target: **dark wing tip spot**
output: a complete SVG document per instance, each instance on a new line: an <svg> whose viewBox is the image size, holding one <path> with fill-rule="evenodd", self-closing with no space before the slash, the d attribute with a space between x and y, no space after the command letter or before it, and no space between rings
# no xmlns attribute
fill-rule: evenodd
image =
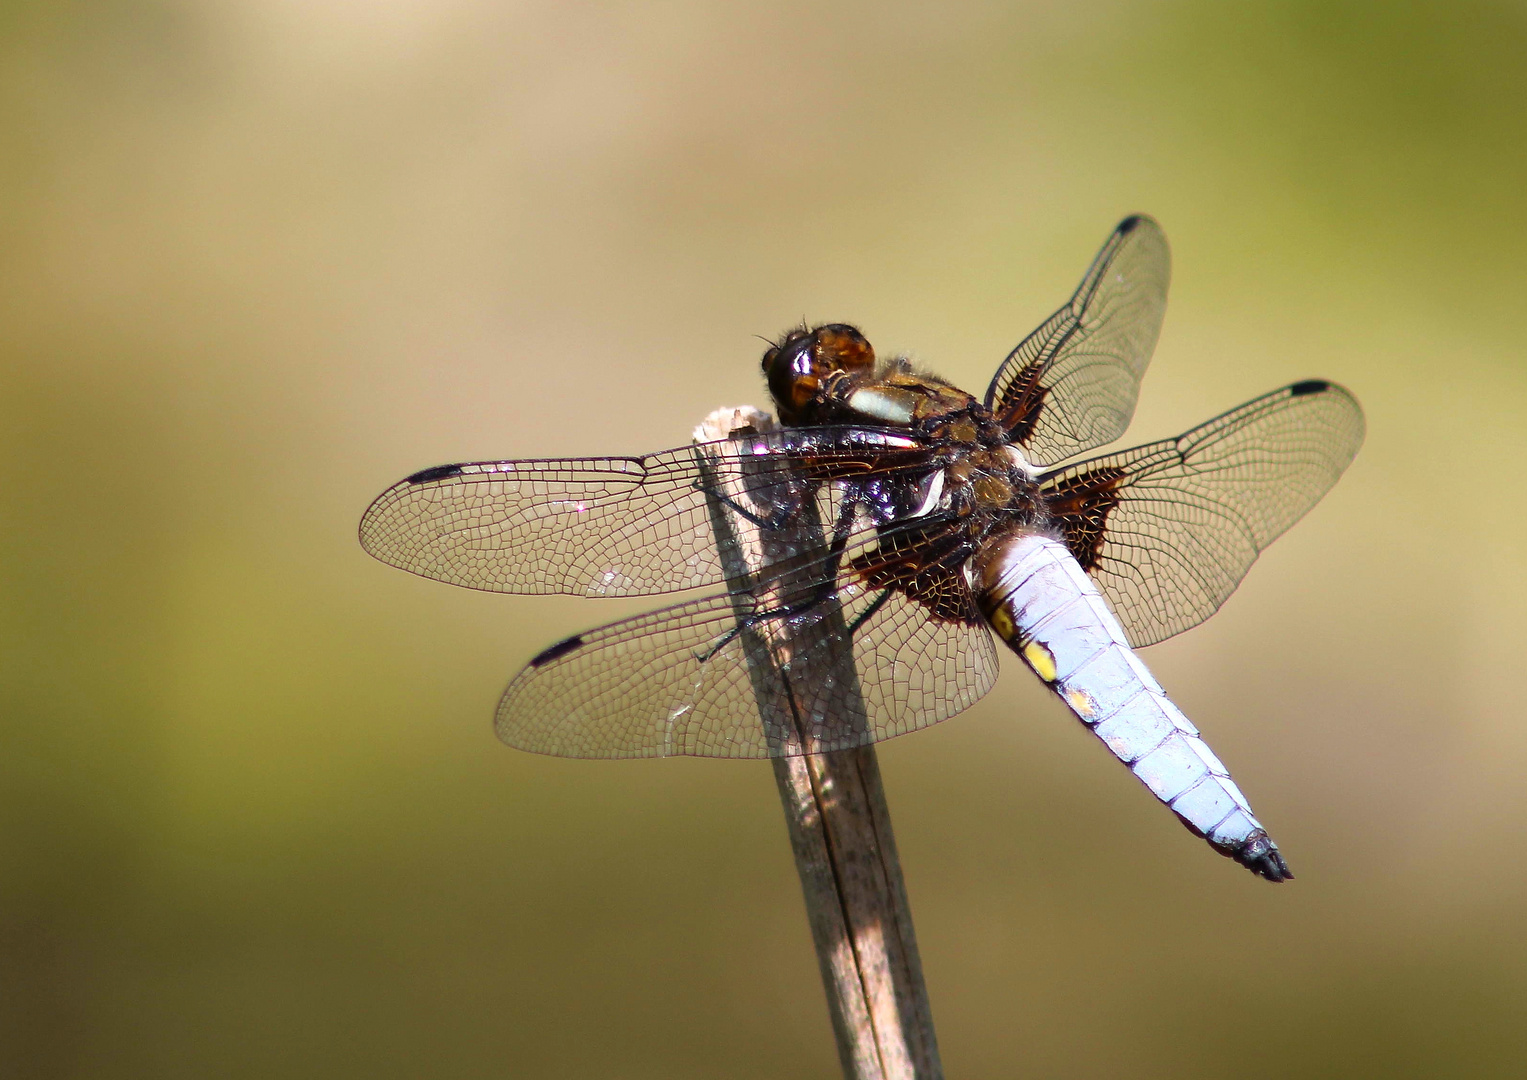
<svg viewBox="0 0 1527 1080"><path fill-rule="evenodd" d="M1332 386L1328 380L1313 379L1303 381L1293 384L1289 387L1290 395L1296 397L1325 392Z"/></svg>
<svg viewBox="0 0 1527 1080"><path fill-rule="evenodd" d="M428 468L415 473L407 477L405 482L412 484L421 484L441 480L460 475L464 472L463 466L456 464L451 464Z"/></svg>
<svg viewBox="0 0 1527 1080"><path fill-rule="evenodd" d="M531 668L538 668L555 660L582 646L583 642L581 635L574 635L548 647L531 659L530 664Z"/></svg>
<svg viewBox="0 0 1527 1080"><path fill-rule="evenodd" d="M1117 227L1115 231L1121 235L1127 235L1140 225L1144 219L1144 215L1140 214L1134 214L1123 219Z"/></svg>

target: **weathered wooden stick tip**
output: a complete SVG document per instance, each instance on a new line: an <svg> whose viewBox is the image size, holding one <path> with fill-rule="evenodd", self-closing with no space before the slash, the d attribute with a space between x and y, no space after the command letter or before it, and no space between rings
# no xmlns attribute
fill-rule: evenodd
<svg viewBox="0 0 1527 1080"><path fill-rule="evenodd" d="M910 912L874 747L867 746L821 754L790 753L772 758L844 1074L851 1080L939 1080L942 1070ZM747 497L745 469L712 469L711 516L729 583L751 581L771 544L791 547L798 552L823 547L822 531L806 519L792 536L761 536L757 526L727 509L723 501ZM788 620L775 619L756 635L748 654L761 717L789 715L793 702L791 680L802 676L789 665L791 656L804 657L804 643L790 640ZM714 411L694 432L699 443L728 439L735 433L766 432L774 427L770 415L747 407ZM847 694L858 695L857 681L850 676L841 680ZM845 711L860 716L864 705L855 698ZM810 744L804 732L796 731L796 747ZM711 467L722 459L711 455Z"/></svg>

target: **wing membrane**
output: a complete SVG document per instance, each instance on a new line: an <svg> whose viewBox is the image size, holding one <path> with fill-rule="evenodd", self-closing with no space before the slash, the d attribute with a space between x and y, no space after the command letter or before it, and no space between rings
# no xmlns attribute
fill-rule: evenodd
<svg viewBox="0 0 1527 1080"><path fill-rule="evenodd" d="M1159 336L1170 277L1170 254L1164 234L1154 219L1139 215L1124 219L1105 243L1072 298L1013 350L1000 367L984 400L1032 462L1049 465L1122 436L1134 412L1140 383Z"/></svg>
<svg viewBox="0 0 1527 1080"><path fill-rule="evenodd" d="M1250 402L1179 437L1072 465L1048 474L1041 483L1071 551L1104 591L1136 647L1152 644L1194 626L1214 612L1234 590L1261 551L1303 515L1331 488L1355 455L1364 436L1364 417L1354 397L1340 385L1310 380L1288 386Z"/></svg>
<svg viewBox="0 0 1527 1080"><path fill-rule="evenodd" d="M360 541L379 560L423 576L471 588L504 593L621 596L656 594L718 584L724 577L708 503L708 490L748 474L747 496L726 506L738 518L773 515L783 525L794 511L788 501L815 500L817 517L832 522L843 491L830 480L927 466L927 452L905 435L855 428L816 428L754 433L708 445L722 453L719 476L703 471L693 445L635 458L599 458L468 463L425 470L393 486L376 499L361 520Z"/></svg>
<svg viewBox="0 0 1527 1080"><path fill-rule="evenodd" d="M793 614L770 614L763 600L746 594L721 593L598 628L550 647L517 675L501 699L494 724L502 741L521 749L560 756L609 758L686 755L755 758L847 749L926 727L965 709L989 690L999 670L994 646L973 606L967 620L943 621L930 618L926 608L898 592L846 580L826 599Z"/></svg>

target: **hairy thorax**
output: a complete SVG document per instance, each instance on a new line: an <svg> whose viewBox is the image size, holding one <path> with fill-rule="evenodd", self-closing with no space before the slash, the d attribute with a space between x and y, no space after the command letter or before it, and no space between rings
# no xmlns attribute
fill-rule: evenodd
<svg viewBox="0 0 1527 1080"><path fill-rule="evenodd" d="M976 398L900 358L878 362L867 341L852 327L838 324L794 331L764 356L764 367L782 421L802 428L838 424L904 430L926 449L930 466L914 491L905 470L856 482L856 496L881 529L879 548L852 561L871 586L896 588L925 605L936 618L969 621L972 616L965 566L991 536L1000 532L1042 529L1048 519L1034 471L993 416Z"/></svg>

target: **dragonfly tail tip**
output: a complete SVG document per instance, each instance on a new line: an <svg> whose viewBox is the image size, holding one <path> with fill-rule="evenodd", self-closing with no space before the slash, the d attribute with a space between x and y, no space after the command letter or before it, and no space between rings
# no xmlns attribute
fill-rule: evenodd
<svg viewBox="0 0 1527 1080"><path fill-rule="evenodd" d="M1280 883L1295 878L1282 854L1270 841L1264 838L1261 844L1248 844L1235 854L1236 860L1259 876L1274 883Z"/></svg>
<svg viewBox="0 0 1527 1080"><path fill-rule="evenodd" d="M1275 883L1291 880L1295 877L1277 846L1265 832L1258 829L1250 837L1238 843L1234 842L1213 845L1223 854L1233 859L1260 877Z"/></svg>

